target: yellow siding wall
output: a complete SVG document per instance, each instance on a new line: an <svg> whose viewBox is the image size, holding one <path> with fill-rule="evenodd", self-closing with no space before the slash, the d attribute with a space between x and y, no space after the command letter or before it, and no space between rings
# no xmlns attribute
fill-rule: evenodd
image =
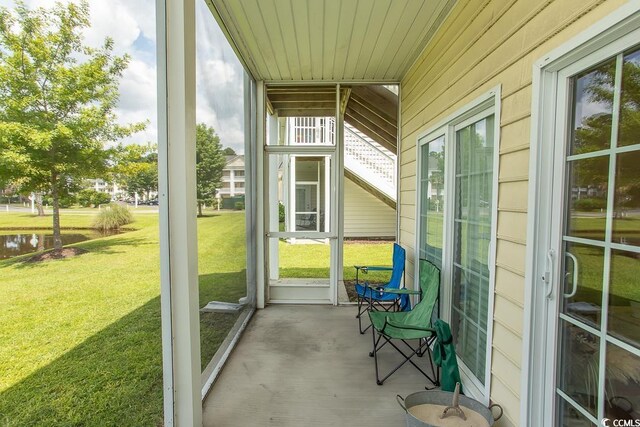
<svg viewBox="0 0 640 427"><path fill-rule="evenodd" d="M349 179L345 179L344 184L344 236L349 238L364 237L395 237L397 220L395 210L367 191Z"/></svg>
<svg viewBox="0 0 640 427"><path fill-rule="evenodd" d="M623 0L520 0L460 0L402 81L402 119L400 218L400 242L407 250L409 276L413 275L416 206L416 145L418 136L493 87L501 85L502 91L498 216L495 300L493 327L491 399L505 407L505 416L500 425L519 425L521 376L525 256L527 213L532 64L546 53L578 34L623 4Z"/></svg>

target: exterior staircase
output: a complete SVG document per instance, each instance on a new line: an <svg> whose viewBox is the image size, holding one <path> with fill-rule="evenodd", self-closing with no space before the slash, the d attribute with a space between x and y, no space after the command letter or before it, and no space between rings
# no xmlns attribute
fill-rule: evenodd
<svg viewBox="0 0 640 427"><path fill-rule="evenodd" d="M358 185L394 209L396 208L396 166L397 156L382 145L375 141L369 136L345 120L344 129L344 158L345 176ZM297 144L329 144L334 142L335 119L331 117L288 117L289 138L296 139Z"/></svg>

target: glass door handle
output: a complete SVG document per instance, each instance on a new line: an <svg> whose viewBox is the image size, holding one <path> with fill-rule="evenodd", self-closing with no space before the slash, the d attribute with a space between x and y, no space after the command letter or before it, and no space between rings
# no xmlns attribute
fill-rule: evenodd
<svg viewBox="0 0 640 427"><path fill-rule="evenodd" d="M572 284L572 289L571 293L565 293L563 294L565 298L570 298L574 297L577 291L577 284L579 271L579 267L577 258L573 254L569 252L565 252L565 256L570 257L573 263Z"/></svg>
<svg viewBox="0 0 640 427"><path fill-rule="evenodd" d="M546 298L551 298L551 294L553 289L553 265L554 261L553 259L555 253L553 249L549 249L546 255L547 261L544 276L543 274L542 278L546 286Z"/></svg>

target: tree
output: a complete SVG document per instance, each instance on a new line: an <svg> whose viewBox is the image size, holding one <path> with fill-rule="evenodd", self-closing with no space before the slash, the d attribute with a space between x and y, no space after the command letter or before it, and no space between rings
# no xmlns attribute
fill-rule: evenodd
<svg viewBox="0 0 640 427"><path fill-rule="evenodd" d="M202 123L198 123L196 129L196 166L198 215L202 217L202 207L205 202L214 198L217 188L221 185L222 171L226 162L219 139L213 128Z"/></svg>
<svg viewBox="0 0 640 427"><path fill-rule="evenodd" d="M54 248L61 249L59 207L60 197L70 192L71 186L85 178L97 175L106 170L112 150L104 148L106 143L120 139L144 128L145 124L118 125L114 111L118 98L118 82L129 61L128 56L113 56L113 41L108 37L100 48L84 47L82 30L89 26L89 9L86 1L65 5L58 3L50 9L29 9L20 0L13 11L0 7L0 182L10 182L24 192L49 192L53 202Z"/></svg>
<svg viewBox="0 0 640 427"><path fill-rule="evenodd" d="M150 196L150 193L158 190L158 163L157 150L156 146L129 145L118 149L117 163L115 167L115 175L118 182L125 187L129 195L142 194L146 195L147 200Z"/></svg>
<svg viewBox="0 0 640 427"><path fill-rule="evenodd" d="M234 151L233 148L229 147L225 147L223 150L223 154L228 156L232 155L236 155L235 149Z"/></svg>
<svg viewBox="0 0 640 427"><path fill-rule="evenodd" d="M586 78L584 91L587 102L600 107L595 113L582 119L575 130L572 141L573 147L572 154L580 154L609 148L612 135L616 70L615 60L611 60L593 69ZM629 146L637 143L637 136L640 132L640 61L637 53L628 56L623 63L621 80L622 92L621 90L617 146ZM616 217L623 213L625 208L637 208L640 204L640 175L638 165L640 154L636 151L617 155L614 203ZM596 194L588 197L597 199L595 203L606 203L609 175L609 159L605 155L572 162L572 176L575 186L594 189Z"/></svg>

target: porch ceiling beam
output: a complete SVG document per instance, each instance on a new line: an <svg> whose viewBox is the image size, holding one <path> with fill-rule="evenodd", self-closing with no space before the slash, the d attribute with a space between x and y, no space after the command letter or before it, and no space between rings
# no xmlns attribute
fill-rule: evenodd
<svg viewBox="0 0 640 427"><path fill-rule="evenodd" d="M324 110L329 109L334 106L335 103L327 102L314 102L312 103L274 103L272 104L275 111L286 110L311 110L309 111L318 110Z"/></svg>
<svg viewBox="0 0 640 427"><path fill-rule="evenodd" d="M396 152L397 142L397 129L383 122L375 123L365 115L353 108L353 103L348 103L344 120L392 152Z"/></svg>
<svg viewBox="0 0 640 427"><path fill-rule="evenodd" d="M335 103L331 106L334 108L290 108L292 109L285 108L277 110L279 117L331 117L335 115Z"/></svg>
<svg viewBox="0 0 640 427"><path fill-rule="evenodd" d="M398 100L396 95L384 87L371 85L372 86L354 86L353 91L352 99L357 102L366 107L388 122L395 125L397 121Z"/></svg>
<svg viewBox="0 0 640 427"><path fill-rule="evenodd" d="M162 325L164 420L165 426L197 426L202 424L200 349L196 215L195 135L196 120L195 113L196 88L195 83L195 0L156 0L157 18L158 102L158 137L160 228L161 319Z"/></svg>
<svg viewBox="0 0 640 427"><path fill-rule="evenodd" d="M275 103L280 102L302 102L327 101L331 101L335 102L335 92L312 93L300 92L296 92L294 93L269 93L268 99Z"/></svg>

